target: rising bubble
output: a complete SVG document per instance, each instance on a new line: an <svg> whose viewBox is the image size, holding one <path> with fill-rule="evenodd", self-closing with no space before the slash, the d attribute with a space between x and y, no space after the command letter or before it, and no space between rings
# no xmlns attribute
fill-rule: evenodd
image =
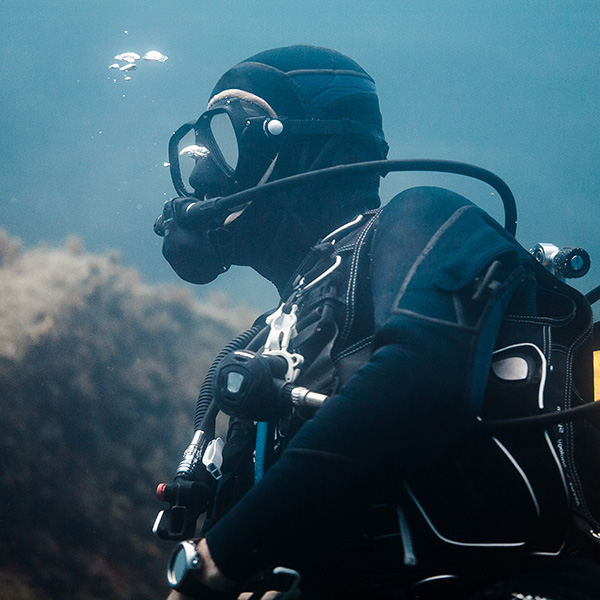
<svg viewBox="0 0 600 600"><path fill-rule="evenodd" d="M134 63L135 61L140 59L140 55L135 52L127 52L116 55L113 59L118 60L124 61L128 63Z"/></svg>
<svg viewBox="0 0 600 600"><path fill-rule="evenodd" d="M145 53L143 57L143 60L152 61L161 63L167 61L168 57L157 51L153 50Z"/></svg>

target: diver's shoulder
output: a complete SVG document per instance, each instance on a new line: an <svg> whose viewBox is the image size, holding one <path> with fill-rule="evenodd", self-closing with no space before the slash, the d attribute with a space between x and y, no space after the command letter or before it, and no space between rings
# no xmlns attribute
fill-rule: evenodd
<svg viewBox="0 0 600 600"><path fill-rule="evenodd" d="M403 235L435 231L459 211L462 212L469 208L476 209L475 205L466 198L446 188L427 186L420 186L407 189L399 193L383 206L379 215L378 229L382 232L388 230L399 232L400 229Z"/></svg>
<svg viewBox="0 0 600 600"><path fill-rule="evenodd" d="M446 188L431 186L419 186L406 189L396 195L388 202L384 206L382 210L382 215L389 219L394 215L402 214L411 215L420 215L432 213L439 214L450 214L462 206L475 206L472 202L463 196Z"/></svg>

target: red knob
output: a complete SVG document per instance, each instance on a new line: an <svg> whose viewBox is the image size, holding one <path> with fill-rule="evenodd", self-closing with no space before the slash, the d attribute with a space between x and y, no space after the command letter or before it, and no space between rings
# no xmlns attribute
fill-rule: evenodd
<svg viewBox="0 0 600 600"><path fill-rule="evenodd" d="M166 486L166 483L161 483L157 485L156 493L159 501L164 501L165 499L164 494Z"/></svg>

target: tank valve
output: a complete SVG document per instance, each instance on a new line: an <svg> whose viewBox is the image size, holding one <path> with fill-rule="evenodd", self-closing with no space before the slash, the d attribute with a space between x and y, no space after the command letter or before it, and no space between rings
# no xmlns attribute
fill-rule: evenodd
<svg viewBox="0 0 600 600"><path fill-rule="evenodd" d="M590 257L587 251L582 248L576 247L563 247L561 248L549 243L539 243L529 251L535 258L539 262L547 269L556 276L563 279L579 278L584 276L589 271L591 263Z"/></svg>

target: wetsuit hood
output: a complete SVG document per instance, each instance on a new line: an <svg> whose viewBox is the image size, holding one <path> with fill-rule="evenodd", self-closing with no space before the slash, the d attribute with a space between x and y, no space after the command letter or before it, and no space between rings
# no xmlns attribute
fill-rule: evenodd
<svg viewBox="0 0 600 600"><path fill-rule="evenodd" d="M242 90L263 99L279 117L310 122L348 121L360 124L362 128L357 135L294 136L282 143L270 180L281 179L295 174L335 165L385 158L388 149L382 129L382 120L374 81L363 68L351 59L336 51L321 47L297 45L263 51L241 62L225 73L213 88L211 99L229 90ZM357 213L379 205L379 175L349 177L324 185L305 187L255 201L230 226L235 241L234 260L235 264L249 264L281 287L284 276L276 276L277 282L269 272L275 262L290 263L278 265L285 272L293 270L312 244L331 230ZM263 262L267 272L258 267ZM294 247L289 247L292 239Z"/></svg>

